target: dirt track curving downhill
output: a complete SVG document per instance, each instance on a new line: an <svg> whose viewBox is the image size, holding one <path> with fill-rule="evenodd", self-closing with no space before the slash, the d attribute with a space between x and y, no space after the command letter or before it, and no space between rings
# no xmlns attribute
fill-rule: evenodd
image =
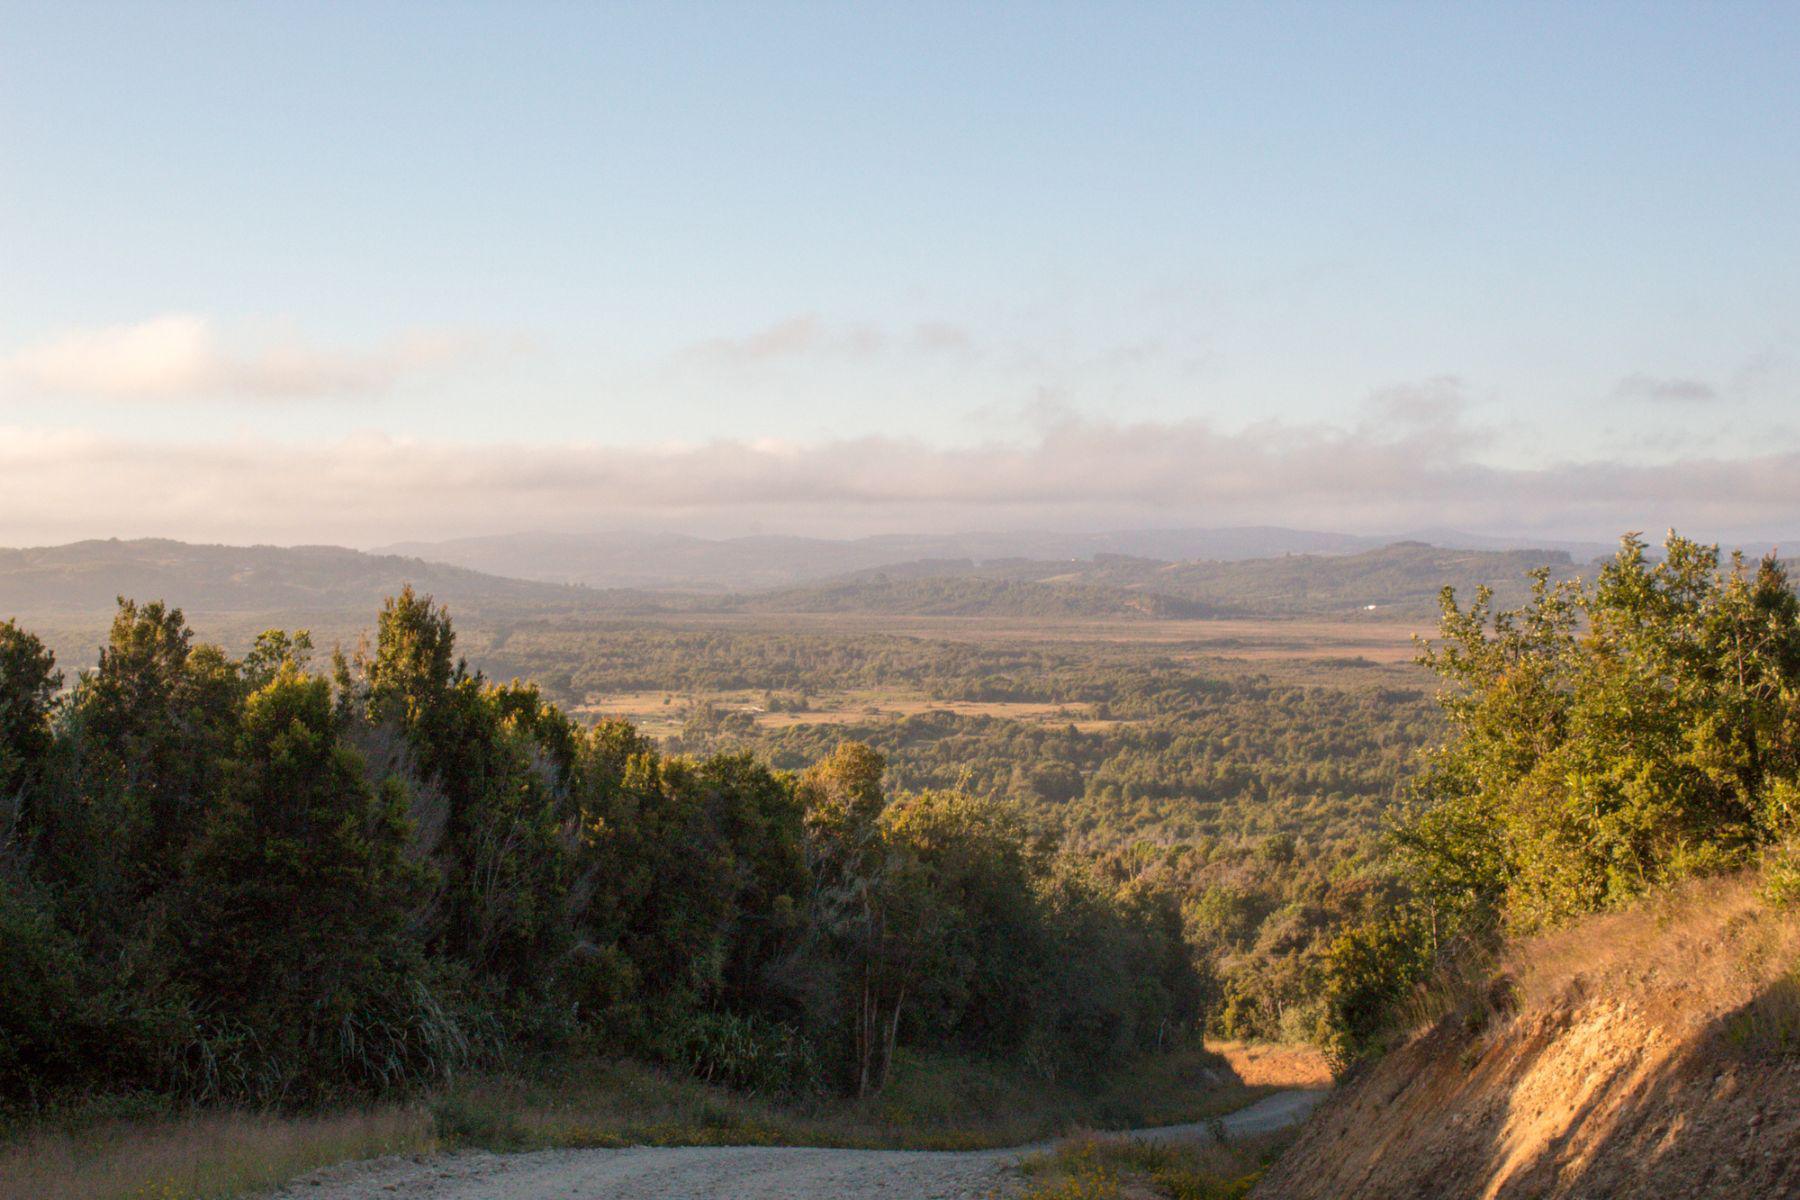
<svg viewBox="0 0 1800 1200"><path fill-rule="evenodd" d="M1025 1154L1047 1147L1042 1145L972 1152L884 1151L787 1147L719 1147L562 1150L506 1155L470 1151L425 1159L388 1158L330 1168L296 1180L271 1200L741 1200L833 1200L853 1196L869 1200L966 1200L1007 1194L1018 1180L1017 1165ZM1323 1094L1288 1090L1222 1119L1228 1136L1243 1136L1273 1131L1303 1120ZM1130 1135L1160 1141L1210 1138L1207 1125L1185 1125L1138 1131Z"/></svg>

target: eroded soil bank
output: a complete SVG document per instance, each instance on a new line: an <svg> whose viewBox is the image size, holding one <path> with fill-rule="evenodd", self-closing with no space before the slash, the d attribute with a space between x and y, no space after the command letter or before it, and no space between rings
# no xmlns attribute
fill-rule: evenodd
<svg viewBox="0 0 1800 1200"><path fill-rule="evenodd" d="M1308 1200L1608 1197L1794 1197L1800 1189L1800 917L1765 907L1745 881L1714 883L1634 912L1601 918L1516 949L1505 966L1515 998L1505 1012L1452 1014L1350 1080L1325 1103L1255 1193L1257 1200Z"/></svg>

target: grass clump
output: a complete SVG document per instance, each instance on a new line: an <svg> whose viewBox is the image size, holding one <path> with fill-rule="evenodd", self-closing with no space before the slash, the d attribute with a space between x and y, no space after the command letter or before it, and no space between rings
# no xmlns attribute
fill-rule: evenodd
<svg viewBox="0 0 1800 1200"><path fill-rule="evenodd" d="M1219 1138L1197 1143L1165 1144L1084 1134L1061 1143L1054 1152L1029 1158L1023 1167L1030 1181L1022 1200L1128 1200L1151 1196L1175 1200L1237 1200L1248 1195L1286 1141L1281 1135L1232 1142Z"/></svg>

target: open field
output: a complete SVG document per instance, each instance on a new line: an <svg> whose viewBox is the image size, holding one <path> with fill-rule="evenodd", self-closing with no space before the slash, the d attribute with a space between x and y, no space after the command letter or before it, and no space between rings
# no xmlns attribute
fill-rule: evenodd
<svg viewBox="0 0 1800 1200"><path fill-rule="evenodd" d="M1109 618L1083 619L964 616L901 616L853 613L800 613L714 614L698 613L669 617L646 617L634 622L641 625L793 634L890 635L975 643L1042 642L1137 644L1200 657L1248 659L1308 659L1363 658L1376 663L1410 663L1416 654L1412 635L1432 632L1432 622L1397 620L1373 616L1368 619L1244 618L1158 620Z"/></svg>
<svg viewBox="0 0 1800 1200"><path fill-rule="evenodd" d="M681 695L665 690L650 690L597 697L571 707L578 716L624 718L654 737L676 736L697 706L710 705L724 711L749 715L758 729L773 730L812 725L846 725L903 718L933 712L1072 727L1084 733L1113 729L1127 722L1097 717L1088 705L1027 702L943 700L908 693L867 690L810 697L805 711L769 710L764 692L740 690Z"/></svg>
<svg viewBox="0 0 1800 1200"><path fill-rule="evenodd" d="M852 613L700 613L625 617L598 611L527 621L473 612L454 612L463 649L477 665L505 651L516 635L598 637L632 631L702 631L820 637L892 636L989 646L1058 644L1139 647L1178 659L1264 661L1360 660L1379 665L1409 664L1417 654L1412 635L1432 633L1431 623L1378 618L1341 620L1258 618L1176 620L926 616L898 616ZM321 652L338 643L349 649L374 628L377 610L362 613L327 611L214 612L186 610L199 638L218 642L234 654L245 649L260 631L272 627L311 629ZM1 612L40 634L68 665L88 666L111 621L112 611L77 612ZM180 607L180 596L169 596L169 602Z"/></svg>

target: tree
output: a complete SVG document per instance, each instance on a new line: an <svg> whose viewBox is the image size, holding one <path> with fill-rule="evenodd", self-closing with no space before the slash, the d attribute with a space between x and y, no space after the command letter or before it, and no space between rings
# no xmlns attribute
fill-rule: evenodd
<svg viewBox="0 0 1800 1200"><path fill-rule="evenodd" d="M1526 608L1492 614L1485 589L1465 611L1446 590L1440 642L1422 656L1449 684L1442 701L1454 736L1426 762L1411 812L1395 832L1400 861L1421 900L1433 942L1500 921L1515 931L1528 931L1614 905L1668 880L1737 865L1780 833L1770 801L1778 784L1800 774L1800 604L1773 558L1751 572L1740 557L1723 567L1717 549L1670 534L1662 561L1651 563L1641 540L1630 535L1593 583L1550 586L1541 572Z"/></svg>
<svg viewBox="0 0 1800 1200"><path fill-rule="evenodd" d="M243 688L237 669L215 646L194 646L182 612L156 601L142 606L121 597L106 647L102 648L97 669L81 675L73 700L83 790L114 810L115 827L103 834L113 842L128 889L139 897L160 890L174 879L202 824L209 799L218 789L220 769L230 755Z"/></svg>
<svg viewBox="0 0 1800 1200"><path fill-rule="evenodd" d="M409 914L424 879L405 857L407 826L404 796L395 782L375 791L366 783L362 760L340 740L327 682L305 676L290 660L246 702L241 735L223 794L208 818L187 882L183 929L189 978L203 1002L208 1036L223 1048L221 1091L294 1099L346 1088L371 1091L443 1069L457 1042L422 999L421 964L406 935Z"/></svg>
<svg viewBox="0 0 1800 1200"><path fill-rule="evenodd" d="M0 622L0 803L16 799L36 778L53 743L50 722L54 697L62 682L62 674L55 669L54 657L37 637L19 628L13 620Z"/></svg>

